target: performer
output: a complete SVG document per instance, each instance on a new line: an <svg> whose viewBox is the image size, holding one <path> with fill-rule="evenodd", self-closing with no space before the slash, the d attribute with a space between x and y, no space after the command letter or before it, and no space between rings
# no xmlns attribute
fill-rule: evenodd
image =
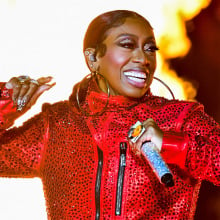
<svg viewBox="0 0 220 220"><path fill-rule="evenodd" d="M54 86L50 83L51 77L43 77L37 80L31 79L27 76L14 77L6 83L1 83L0 118L1 133L0 144L0 168L1 176L8 177L40 177L43 183L48 215L48 219L156 219L193 219L200 186L203 180L207 180L217 185L220 184L220 131L219 126L210 116L205 113L202 104L195 102L170 100L152 95L150 91L150 86L153 79L156 66L156 53L158 49L152 27L146 19L135 12L124 10L117 10L104 13L94 19L88 27L84 40L84 49L85 59L91 74L74 86L73 92L68 100L52 104L44 104L41 112L26 122L19 128L9 128L17 118L31 107L42 93ZM155 174L154 170L141 152L142 144L148 140L152 143L170 169L173 176L174 185L169 187L162 184ZM133 142L127 138L130 129L138 120L144 129L137 141Z"/></svg>

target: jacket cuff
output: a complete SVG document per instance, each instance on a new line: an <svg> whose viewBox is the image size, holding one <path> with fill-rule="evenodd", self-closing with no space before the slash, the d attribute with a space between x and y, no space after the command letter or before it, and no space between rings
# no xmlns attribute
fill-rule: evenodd
<svg viewBox="0 0 220 220"><path fill-rule="evenodd" d="M165 132L163 138L162 146L161 150L161 154L164 159L167 163L175 164L184 169L185 167L185 163L186 159L187 151L188 138L181 133L173 132Z"/></svg>

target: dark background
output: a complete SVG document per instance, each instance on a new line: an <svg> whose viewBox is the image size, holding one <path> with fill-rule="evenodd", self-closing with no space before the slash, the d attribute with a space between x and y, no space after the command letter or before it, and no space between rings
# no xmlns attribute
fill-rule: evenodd
<svg viewBox="0 0 220 220"><path fill-rule="evenodd" d="M220 0L212 0L209 6L201 11L198 15L191 20L186 22L186 27L188 36L192 42L192 46L189 52L185 57L169 60L170 66L177 72L179 76L191 81L197 89L197 93L196 100L204 104L206 112L210 115L219 123L220 121ZM208 219L213 220L220 220L220 187L217 187L210 183L204 182L202 185L196 213L195 220L204 220Z"/></svg>

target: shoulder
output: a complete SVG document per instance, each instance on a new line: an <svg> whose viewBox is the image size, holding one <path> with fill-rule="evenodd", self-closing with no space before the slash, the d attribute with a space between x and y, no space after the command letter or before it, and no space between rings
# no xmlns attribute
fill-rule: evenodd
<svg viewBox="0 0 220 220"><path fill-rule="evenodd" d="M65 109L68 108L68 101L60 101L52 104L50 103L44 103L42 107L42 112L50 111L57 112L55 111L60 111Z"/></svg>
<svg viewBox="0 0 220 220"><path fill-rule="evenodd" d="M202 115L204 112L204 106L200 103L195 101L191 101L172 99L167 99L163 97L153 96L151 96L146 102L146 107L150 107L155 113L160 115L166 118L175 118L179 123L182 122L188 118L195 112L200 112Z"/></svg>
<svg viewBox="0 0 220 220"><path fill-rule="evenodd" d="M81 113L80 115L76 104L67 100L65 100L63 101L57 102L52 104L48 103L43 104L42 109L42 114L43 114L51 121L57 120L58 121L69 118L70 119L74 119L76 120L81 117Z"/></svg>
<svg viewBox="0 0 220 220"><path fill-rule="evenodd" d="M65 100L66 101L62 101L51 104L52 103L44 103L42 107L42 113L48 115L49 117L52 116L58 115L63 116L67 114L71 114L69 113L72 112L72 109L70 105L69 101Z"/></svg>
<svg viewBox="0 0 220 220"><path fill-rule="evenodd" d="M184 109L190 111L194 111L198 109L199 109L203 111L204 107L202 104L196 101L179 100L177 99L168 99L163 97L157 96L152 96L147 100L147 104L157 108L164 108L176 110L182 110Z"/></svg>

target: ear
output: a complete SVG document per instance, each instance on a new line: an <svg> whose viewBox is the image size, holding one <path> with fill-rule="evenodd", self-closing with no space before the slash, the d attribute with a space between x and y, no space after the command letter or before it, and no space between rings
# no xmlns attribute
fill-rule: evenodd
<svg viewBox="0 0 220 220"><path fill-rule="evenodd" d="M84 54L87 65L91 72L95 72L97 70L98 66L98 64L96 58L95 49L93 48L86 48L86 51L85 49Z"/></svg>

